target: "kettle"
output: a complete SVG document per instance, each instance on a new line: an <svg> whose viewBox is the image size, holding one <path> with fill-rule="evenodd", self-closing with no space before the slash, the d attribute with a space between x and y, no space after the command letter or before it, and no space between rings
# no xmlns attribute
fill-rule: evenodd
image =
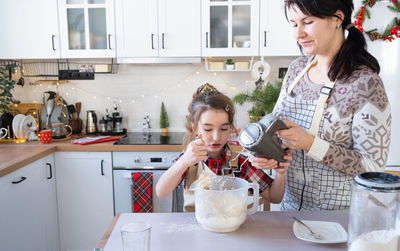
<svg viewBox="0 0 400 251"><path fill-rule="evenodd" d="M94 134L98 132L97 127L97 116L94 110L89 110L87 111L86 124L86 133L89 134Z"/></svg>
<svg viewBox="0 0 400 251"><path fill-rule="evenodd" d="M282 145L280 139L277 137L276 132L278 130L285 129L289 128L285 122L277 116L271 113L266 115L259 121L255 123L251 123L247 125L244 129L242 129L238 136L238 140L241 146L247 150L252 154L257 157L273 158L279 162L288 162L283 158L286 153L284 148L282 150Z"/></svg>

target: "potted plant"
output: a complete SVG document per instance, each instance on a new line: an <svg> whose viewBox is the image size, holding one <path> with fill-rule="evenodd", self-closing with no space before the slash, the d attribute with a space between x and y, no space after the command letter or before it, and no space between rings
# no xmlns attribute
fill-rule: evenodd
<svg viewBox="0 0 400 251"><path fill-rule="evenodd" d="M14 70L16 66L15 62L14 64L10 64L5 66L0 67L0 112L4 114L9 112L10 108L9 106L14 103L14 101L12 91L14 88L16 83L15 80L11 80L11 75Z"/></svg>
<svg viewBox="0 0 400 251"><path fill-rule="evenodd" d="M233 69L234 71L234 63L232 59L230 58L229 57L226 61L226 70L232 71Z"/></svg>
<svg viewBox="0 0 400 251"><path fill-rule="evenodd" d="M247 93L240 93L233 97L233 102L242 105L246 102L249 102L253 104L252 109L248 110L249 118L249 122L255 122L262 118L266 114L271 113L279 96L283 80L279 80L274 84L268 83L265 85L263 85L259 88L257 88L250 93L246 92Z"/></svg>
<svg viewBox="0 0 400 251"><path fill-rule="evenodd" d="M165 108L163 101L161 105L160 121L161 135L164 136L168 136L169 132L168 130L169 124L168 115Z"/></svg>

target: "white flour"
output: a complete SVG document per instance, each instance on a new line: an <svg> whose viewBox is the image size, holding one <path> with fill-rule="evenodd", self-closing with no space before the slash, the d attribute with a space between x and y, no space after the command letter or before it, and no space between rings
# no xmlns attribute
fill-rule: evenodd
<svg viewBox="0 0 400 251"><path fill-rule="evenodd" d="M236 230L246 220L247 212L246 201L239 196L232 193L224 193L215 195L206 196L201 200L196 200L196 218L201 225L207 229L212 231L221 232L227 232Z"/></svg>
<svg viewBox="0 0 400 251"><path fill-rule="evenodd" d="M366 233L359 236L352 242L350 246L349 251L384 251L382 250L389 251L397 251L398 243L398 236L394 228L389 230L379 230Z"/></svg>

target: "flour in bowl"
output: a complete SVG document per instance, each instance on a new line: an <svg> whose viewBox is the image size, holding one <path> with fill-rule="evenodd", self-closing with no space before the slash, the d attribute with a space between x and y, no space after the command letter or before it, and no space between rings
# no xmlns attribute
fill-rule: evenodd
<svg viewBox="0 0 400 251"><path fill-rule="evenodd" d="M378 230L366 233L359 236L352 242L350 246L349 251L384 251L382 250L389 251L397 251L398 243L398 236L394 228L389 230Z"/></svg>

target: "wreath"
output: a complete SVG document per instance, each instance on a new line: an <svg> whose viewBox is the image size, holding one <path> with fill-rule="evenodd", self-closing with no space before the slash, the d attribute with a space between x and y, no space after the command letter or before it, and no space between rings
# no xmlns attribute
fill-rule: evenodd
<svg viewBox="0 0 400 251"><path fill-rule="evenodd" d="M354 24L361 32L365 32L369 37L373 41L380 39L391 42L396 38L400 38L400 20L395 17L392 22L388 24L383 32L379 33L377 28L367 31L364 31L363 24L365 20L365 16L370 20L370 12L369 8L372 8L375 4L377 0L362 0L362 5L361 7L355 16ZM392 2L387 6L391 11L395 12L400 13L400 4L399 0L391 0Z"/></svg>

